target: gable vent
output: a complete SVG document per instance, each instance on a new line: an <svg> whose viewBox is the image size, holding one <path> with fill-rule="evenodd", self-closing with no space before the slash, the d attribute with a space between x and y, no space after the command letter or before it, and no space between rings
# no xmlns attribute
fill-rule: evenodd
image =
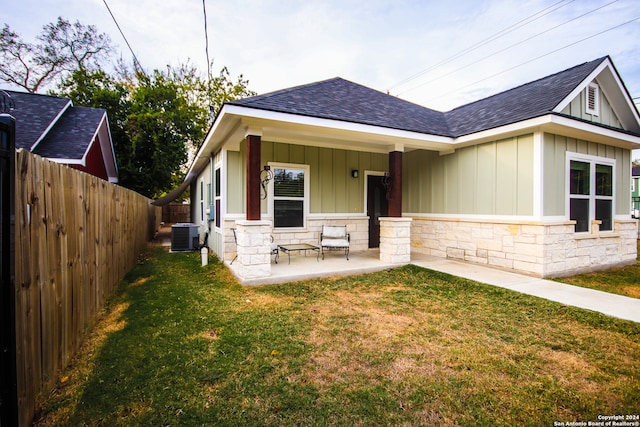
<svg viewBox="0 0 640 427"><path fill-rule="evenodd" d="M586 113L593 115L599 115L599 89L598 84L592 83L587 86L586 101Z"/></svg>

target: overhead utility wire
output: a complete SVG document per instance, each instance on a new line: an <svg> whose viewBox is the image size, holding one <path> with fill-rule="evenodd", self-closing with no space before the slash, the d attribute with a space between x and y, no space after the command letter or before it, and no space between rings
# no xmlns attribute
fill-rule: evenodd
<svg viewBox="0 0 640 427"><path fill-rule="evenodd" d="M610 31L631 23L640 19L640 16L639 16L630 20L587 37L559 48L536 57L504 70L469 84L458 88L443 94L433 99L439 99L450 94L461 90L500 75L547 56L593 38Z"/></svg>
<svg viewBox="0 0 640 427"><path fill-rule="evenodd" d="M207 23L206 4L206 0L203 0L203 6L204 22L205 44L205 48L207 64L207 71L208 79L211 80L211 71L209 55L209 45L208 32Z"/></svg>
<svg viewBox="0 0 640 427"><path fill-rule="evenodd" d="M144 69L143 69L130 44L125 36L114 15L108 5L106 0L102 0L105 5L112 18L124 40L132 55L134 60L134 64L140 73L145 74Z"/></svg>
<svg viewBox="0 0 640 427"><path fill-rule="evenodd" d="M562 0L525 18L500 31L484 39L429 67L417 73L410 76L390 87L387 92L396 87L398 87L440 66L448 63L468 53L477 48L487 44L504 36L549 14L573 2L575 0L570 0L569 2L556 7L554 7L567 0ZM553 8L553 10L548 10Z"/></svg>
<svg viewBox="0 0 640 427"><path fill-rule="evenodd" d="M207 23L206 4L206 0L203 0L204 29L205 37L205 49L207 65L207 94L209 102L209 112L212 118L215 113L212 98L211 83L211 66L209 54L209 47L208 30Z"/></svg>
<svg viewBox="0 0 640 427"><path fill-rule="evenodd" d="M533 39L539 36L554 30L560 27L601 9L619 1L620 0L613 0L613 1L569 20L531 36L518 42L485 56L480 59L467 64L449 72L400 92L396 95L401 95L433 82L467 68L471 66L486 60L496 55Z"/></svg>

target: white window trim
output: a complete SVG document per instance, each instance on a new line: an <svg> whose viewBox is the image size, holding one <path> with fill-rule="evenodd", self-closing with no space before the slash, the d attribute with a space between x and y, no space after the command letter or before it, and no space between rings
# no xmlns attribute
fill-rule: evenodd
<svg viewBox="0 0 640 427"><path fill-rule="evenodd" d="M198 194L200 209L200 223L203 224L205 223L205 204L204 183L204 178L201 178L199 183Z"/></svg>
<svg viewBox="0 0 640 427"><path fill-rule="evenodd" d="M276 169L298 169L303 170L305 175L304 186L303 211L303 227L284 227L277 228L275 227L274 204L274 179L271 179L268 185L268 209L267 207L268 216L273 219L273 229L277 231L301 231L307 229L307 218L309 217L310 195L310 166L307 164L282 163L276 162L269 162L268 164L273 172Z"/></svg>
<svg viewBox="0 0 640 427"><path fill-rule="evenodd" d="M585 112L595 116L599 116L600 97L600 93L599 86L595 83L591 82L586 88L585 105ZM594 108L590 108L589 103L590 96L589 95L591 89L593 89L594 97Z"/></svg>
<svg viewBox="0 0 640 427"><path fill-rule="evenodd" d="M570 218L570 202L571 198L578 198L589 199L589 213L588 230L585 232L576 232L576 234L592 233L592 221L595 219L596 199L612 200L612 223L615 219L616 215L616 159L589 155L571 152L566 152L565 183L565 216L568 221ZM570 173L571 161L578 161L590 164L590 195L570 195ZM598 164L612 166L612 196L595 196L595 182L596 176L595 165ZM614 231L614 224L611 230L600 230L604 233L609 233Z"/></svg>

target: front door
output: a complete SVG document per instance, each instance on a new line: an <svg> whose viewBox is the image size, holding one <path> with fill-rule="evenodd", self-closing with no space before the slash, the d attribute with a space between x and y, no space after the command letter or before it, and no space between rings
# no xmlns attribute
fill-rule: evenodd
<svg viewBox="0 0 640 427"><path fill-rule="evenodd" d="M369 248L378 248L380 243L380 223L379 218L388 216L388 201L386 197L386 190L383 185L383 176L368 175L367 180L367 214L369 218Z"/></svg>

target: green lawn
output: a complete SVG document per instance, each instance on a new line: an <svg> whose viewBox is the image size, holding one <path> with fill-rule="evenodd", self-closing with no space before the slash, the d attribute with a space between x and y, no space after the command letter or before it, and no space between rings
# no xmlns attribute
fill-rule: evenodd
<svg viewBox="0 0 640 427"><path fill-rule="evenodd" d="M638 242L638 258L635 265L613 269L603 272L585 274L566 278L558 279L559 281L575 285L627 296L635 298L640 298L640 239Z"/></svg>
<svg viewBox="0 0 640 427"><path fill-rule="evenodd" d="M640 412L640 324L615 319L412 266L368 275L248 288L239 286L224 266L216 262L201 268L199 254L169 254L156 246L130 274L71 368L60 377L58 389L49 396L38 425L324 426L402 426L429 425L553 426L554 421L597 421L598 415L636 414Z"/></svg>

